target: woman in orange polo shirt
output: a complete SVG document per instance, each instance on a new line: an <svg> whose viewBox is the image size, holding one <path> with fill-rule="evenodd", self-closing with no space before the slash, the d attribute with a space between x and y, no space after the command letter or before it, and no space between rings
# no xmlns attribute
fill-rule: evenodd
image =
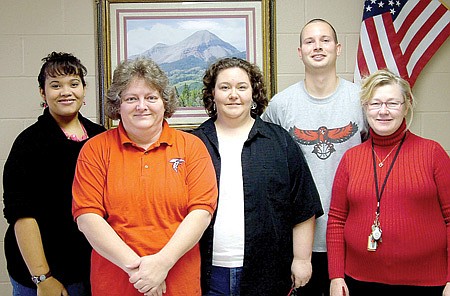
<svg viewBox="0 0 450 296"><path fill-rule="evenodd" d="M113 119L120 119L119 126L88 142L79 155L73 187L73 215L79 227L94 248L91 270L92 295L99 295L180 295L200 295L200 258L198 242L208 224L215 209L218 195L214 169L208 152L202 141L193 135L171 128L165 119L171 116L175 110L176 100L174 90L169 86L167 75L150 59L139 58L121 63L114 72L113 82L107 93L107 115Z"/></svg>

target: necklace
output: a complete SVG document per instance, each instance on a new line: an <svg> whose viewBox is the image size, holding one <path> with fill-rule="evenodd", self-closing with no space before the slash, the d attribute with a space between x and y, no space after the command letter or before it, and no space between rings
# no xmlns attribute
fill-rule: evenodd
<svg viewBox="0 0 450 296"><path fill-rule="evenodd" d="M83 134L81 138L77 138L79 137L75 134L71 134L67 133L61 126L61 129L64 133L67 139L77 142L80 142L88 138L88 136L87 131L86 131L84 126L80 123L82 130L83 130Z"/></svg>
<svg viewBox="0 0 450 296"><path fill-rule="evenodd" d="M380 168L384 166L384 163L386 160L391 154L394 150L399 144L398 142L391 150L383 160L380 159L376 153L374 149L374 147L372 147L372 149L379 163L378 164L378 165Z"/></svg>

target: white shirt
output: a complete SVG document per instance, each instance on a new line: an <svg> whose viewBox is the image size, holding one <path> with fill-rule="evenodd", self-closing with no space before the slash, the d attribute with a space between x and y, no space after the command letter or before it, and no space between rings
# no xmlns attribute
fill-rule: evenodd
<svg viewBox="0 0 450 296"><path fill-rule="evenodd" d="M242 172L241 157L243 145L248 136L229 138L225 140L218 135L219 145L219 151L221 158L221 168L219 189L219 200L216 219L214 226L213 252L212 263L215 266L225 267L230 268L243 266L245 233L244 210L244 198Z"/></svg>

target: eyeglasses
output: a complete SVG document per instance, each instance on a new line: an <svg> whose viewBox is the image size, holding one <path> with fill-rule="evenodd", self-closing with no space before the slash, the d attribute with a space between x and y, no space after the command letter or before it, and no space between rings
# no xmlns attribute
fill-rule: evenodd
<svg viewBox="0 0 450 296"><path fill-rule="evenodd" d="M387 109L392 110L399 110L401 107L405 102L392 101L386 102L375 101L365 104L367 105L369 110L379 110L381 109L383 104L385 105Z"/></svg>

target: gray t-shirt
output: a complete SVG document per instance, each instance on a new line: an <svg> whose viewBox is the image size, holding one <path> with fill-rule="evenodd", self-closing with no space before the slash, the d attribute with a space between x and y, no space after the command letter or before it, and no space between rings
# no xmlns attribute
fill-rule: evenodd
<svg viewBox="0 0 450 296"><path fill-rule="evenodd" d="M361 143L361 137L365 135L367 131L359 97L360 86L340 78L338 87L334 93L328 97L318 99L309 95L305 89L303 81L296 83L273 97L261 118L266 121L278 124L288 131L300 147L308 163L321 198L322 205L325 215L317 218L313 252L326 252L326 229L330 204L332 185L337 167L343 155L348 149Z"/></svg>

